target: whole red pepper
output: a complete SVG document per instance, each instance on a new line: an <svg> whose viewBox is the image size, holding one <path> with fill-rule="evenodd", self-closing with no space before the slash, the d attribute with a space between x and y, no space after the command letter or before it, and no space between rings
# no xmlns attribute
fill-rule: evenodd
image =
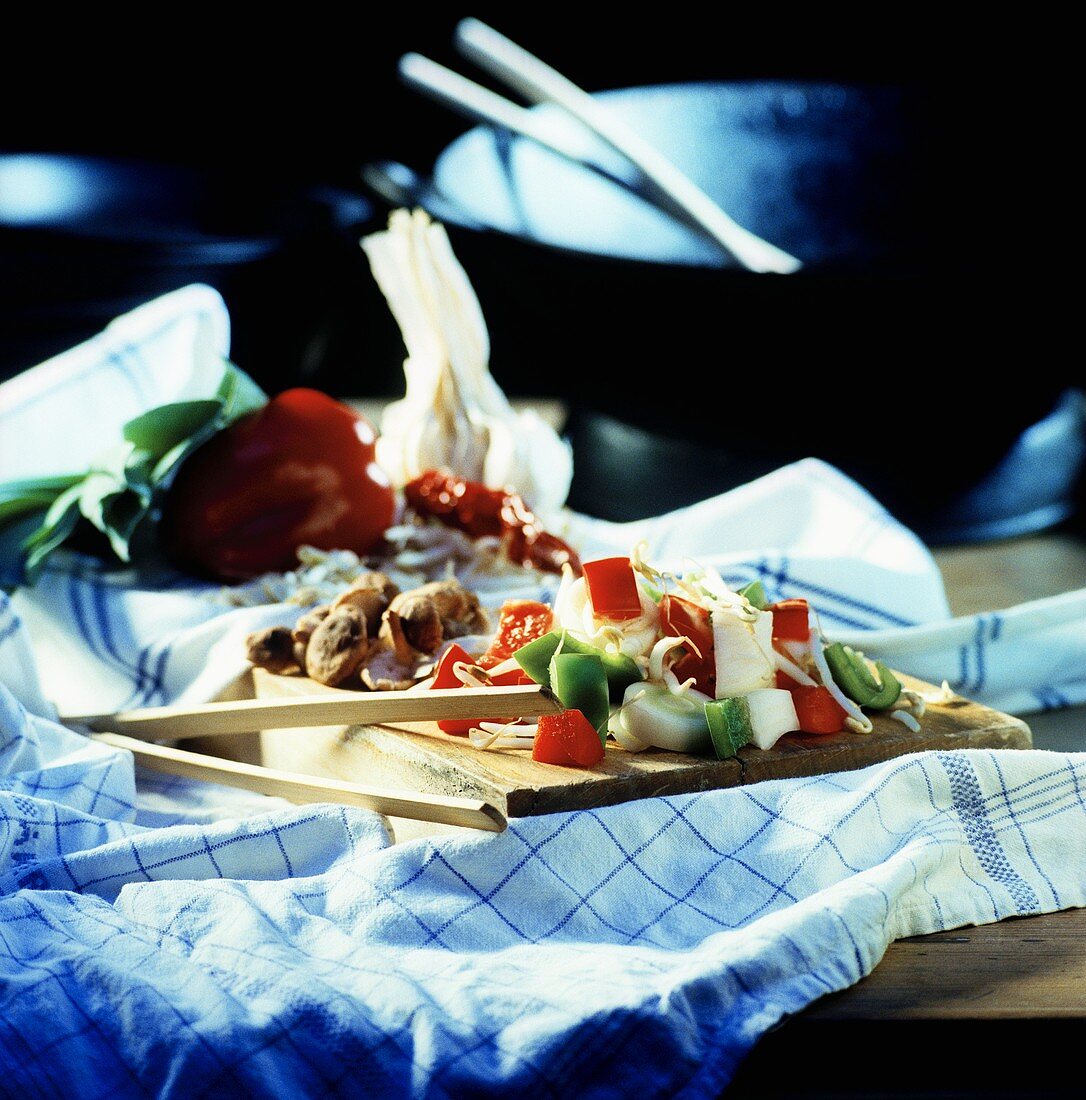
<svg viewBox="0 0 1086 1100"><path fill-rule="evenodd" d="M561 539L545 531L519 495L507 490L493 490L479 482L469 481L438 470L429 470L409 482L404 489L406 501L420 515L434 517L444 524L461 530L474 538L487 536L500 538L510 559L520 564L531 565L543 571L560 572L564 563L569 563L576 573L581 573L581 564L575 552Z"/></svg>
<svg viewBox="0 0 1086 1100"><path fill-rule="evenodd" d="M217 434L185 461L165 501L161 529L167 552L182 563L223 581L245 580L265 572L288 570L297 564L297 548L304 544L326 550L347 549L363 554L375 548L393 517L396 499L386 476L375 463L375 430L367 420L343 404L313 389L297 388L286 391Z"/></svg>

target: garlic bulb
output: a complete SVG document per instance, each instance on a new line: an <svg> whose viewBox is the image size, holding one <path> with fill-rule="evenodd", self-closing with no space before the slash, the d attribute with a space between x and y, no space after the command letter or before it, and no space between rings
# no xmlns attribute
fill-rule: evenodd
<svg viewBox="0 0 1086 1100"><path fill-rule="evenodd" d="M443 226L432 222L424 211L393 211L388 230L368 236L361 242L375 277L402 332L407 351L405 397L385 408L376 459L397 487L429 469L447 468L454 474L493 487L514 489L541 515L556 511L566 500L572 475L571 449L544 420L530 410L517 414L489 372L489 337L478 299L450 244Z"/></svg>

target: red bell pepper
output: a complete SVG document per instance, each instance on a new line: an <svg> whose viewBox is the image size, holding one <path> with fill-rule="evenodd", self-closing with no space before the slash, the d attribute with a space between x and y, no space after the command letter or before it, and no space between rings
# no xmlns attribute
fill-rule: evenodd
<svg viewBox="0 0 1086 1100"><path fill-rule="evenodd" d="M806 599L788 599L772 605L770 609L773 616L773 628L772 633L774 640L809 642L810 634L809 605Z"/></svg>
<svg viewBox="0 0 1086 1100"><path fill-rule="evenodd" d="M689 638L700 653L695 653L691 647L671 668L681 682L694 677L697 689L711 697L715 696L716 678L715 653L710 615L707 610L690 601L671 595L665 595L659 603L664 635Z"/></svg>
<svg viewBox="0 0 1086 1100"><path fill-rule="evenodd" d="M375 463L375 430L361 415L317 390L296 388L284 392L215 435L184 462L164 503L161 532L167 552L181 563L226 582L248 579L266 572L288 570L297 564L297 548L305 543L324 550L345 549L364 555L375 547L394 517L395 497L387 478Z"/></svg>
<svg viewBox="0 0 1086 1100"><path fill-rule="evenodd" d="M538 762L568 766L591 767L603 759L605 750L597 731L580 710L568 710L555 714L541 715L538 720L538 731L534 741L532 758Z"/></svg>
<svg viewBox="0 0 1086 1100"><path fill-rule="evenodd" d="M612 557L584 563L583 570L589 598L594 614L599 618L621 621L636 618L641 615L642 610L636 578L629 557Z"/></svg>
<svg viewBox="0 0 1086 1100"><path fill-rule="evenodd" d="M830 734L839 732L844 729L846 712L832 695L827 688L821 685L809 686L796 684L790 688L801 732L809 734Z"/></svg>

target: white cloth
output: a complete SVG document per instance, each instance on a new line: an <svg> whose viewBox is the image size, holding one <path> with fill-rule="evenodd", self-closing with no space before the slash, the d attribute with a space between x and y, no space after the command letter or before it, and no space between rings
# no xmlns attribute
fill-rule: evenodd
<svg viewBox="0 0 1086 1100"><path fill-rule="evenodd" d="M167 570L117 571L62 553L34 589L0 597L0 1069L12 1094L39 1095L630 1095L717 1095L757 1037L783 1017L869 973L892 938L1085 904L1086 757L1014 751L920 754L855 772L515 821L507 831L391 846L377 815L338 807L292 807L215 787L134 776L130 756L89 741L48 721L52 699L66 714L210 697L240 670L243 633L298 613L282 606L226 611L200 585ZM821 462L804 462L685 512L626 527L574 517L569 536L588 556L648 538L653 559L680 565L684 556L715 565L735 583L761 577L772 597L809 595L831 635L857 641L901 668L1015 710L1086 698L1086 619L1082 592L992 615L952 621L931 555L861 490ZM199 287L167 297L118 322L97 340L0 388L0 475L25 476L74 468L128 417L155 403L214 389L225 351L226 315L214 293Z"/></svg>

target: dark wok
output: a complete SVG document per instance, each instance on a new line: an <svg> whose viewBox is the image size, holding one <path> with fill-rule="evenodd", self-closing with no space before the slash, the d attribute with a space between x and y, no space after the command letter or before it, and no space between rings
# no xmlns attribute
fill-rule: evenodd
<svg viewBox="0 0 1086 1100"><path fill-rule="evenodd" d="M450 227L456 249L477 287L493 335L493 372L510 393L560 395L570 400L577 469L573 505L617 520L650 514L715 493L795 458L817 454L853 474L903 518L933 539L975 538L1043 525L1067 514L1082 450L1082 417L1077 405L1030 438L997 489L985 484L1029 427L1050 414L1069 381L1060 365L1031 362L1021 384L998 400L990 366L1014 343L1015 312L1005 309L1009 275L995 263L982 195L989 166L973 162L942 129L929 101L916 89L757 83L656 86L605 93L606 101L698 181L737 221L800 257L806 265L797 276L762 276L743 271L614 183L525 141L480 127L445 149L435 165L434 184L463 219Z"/></svg>

